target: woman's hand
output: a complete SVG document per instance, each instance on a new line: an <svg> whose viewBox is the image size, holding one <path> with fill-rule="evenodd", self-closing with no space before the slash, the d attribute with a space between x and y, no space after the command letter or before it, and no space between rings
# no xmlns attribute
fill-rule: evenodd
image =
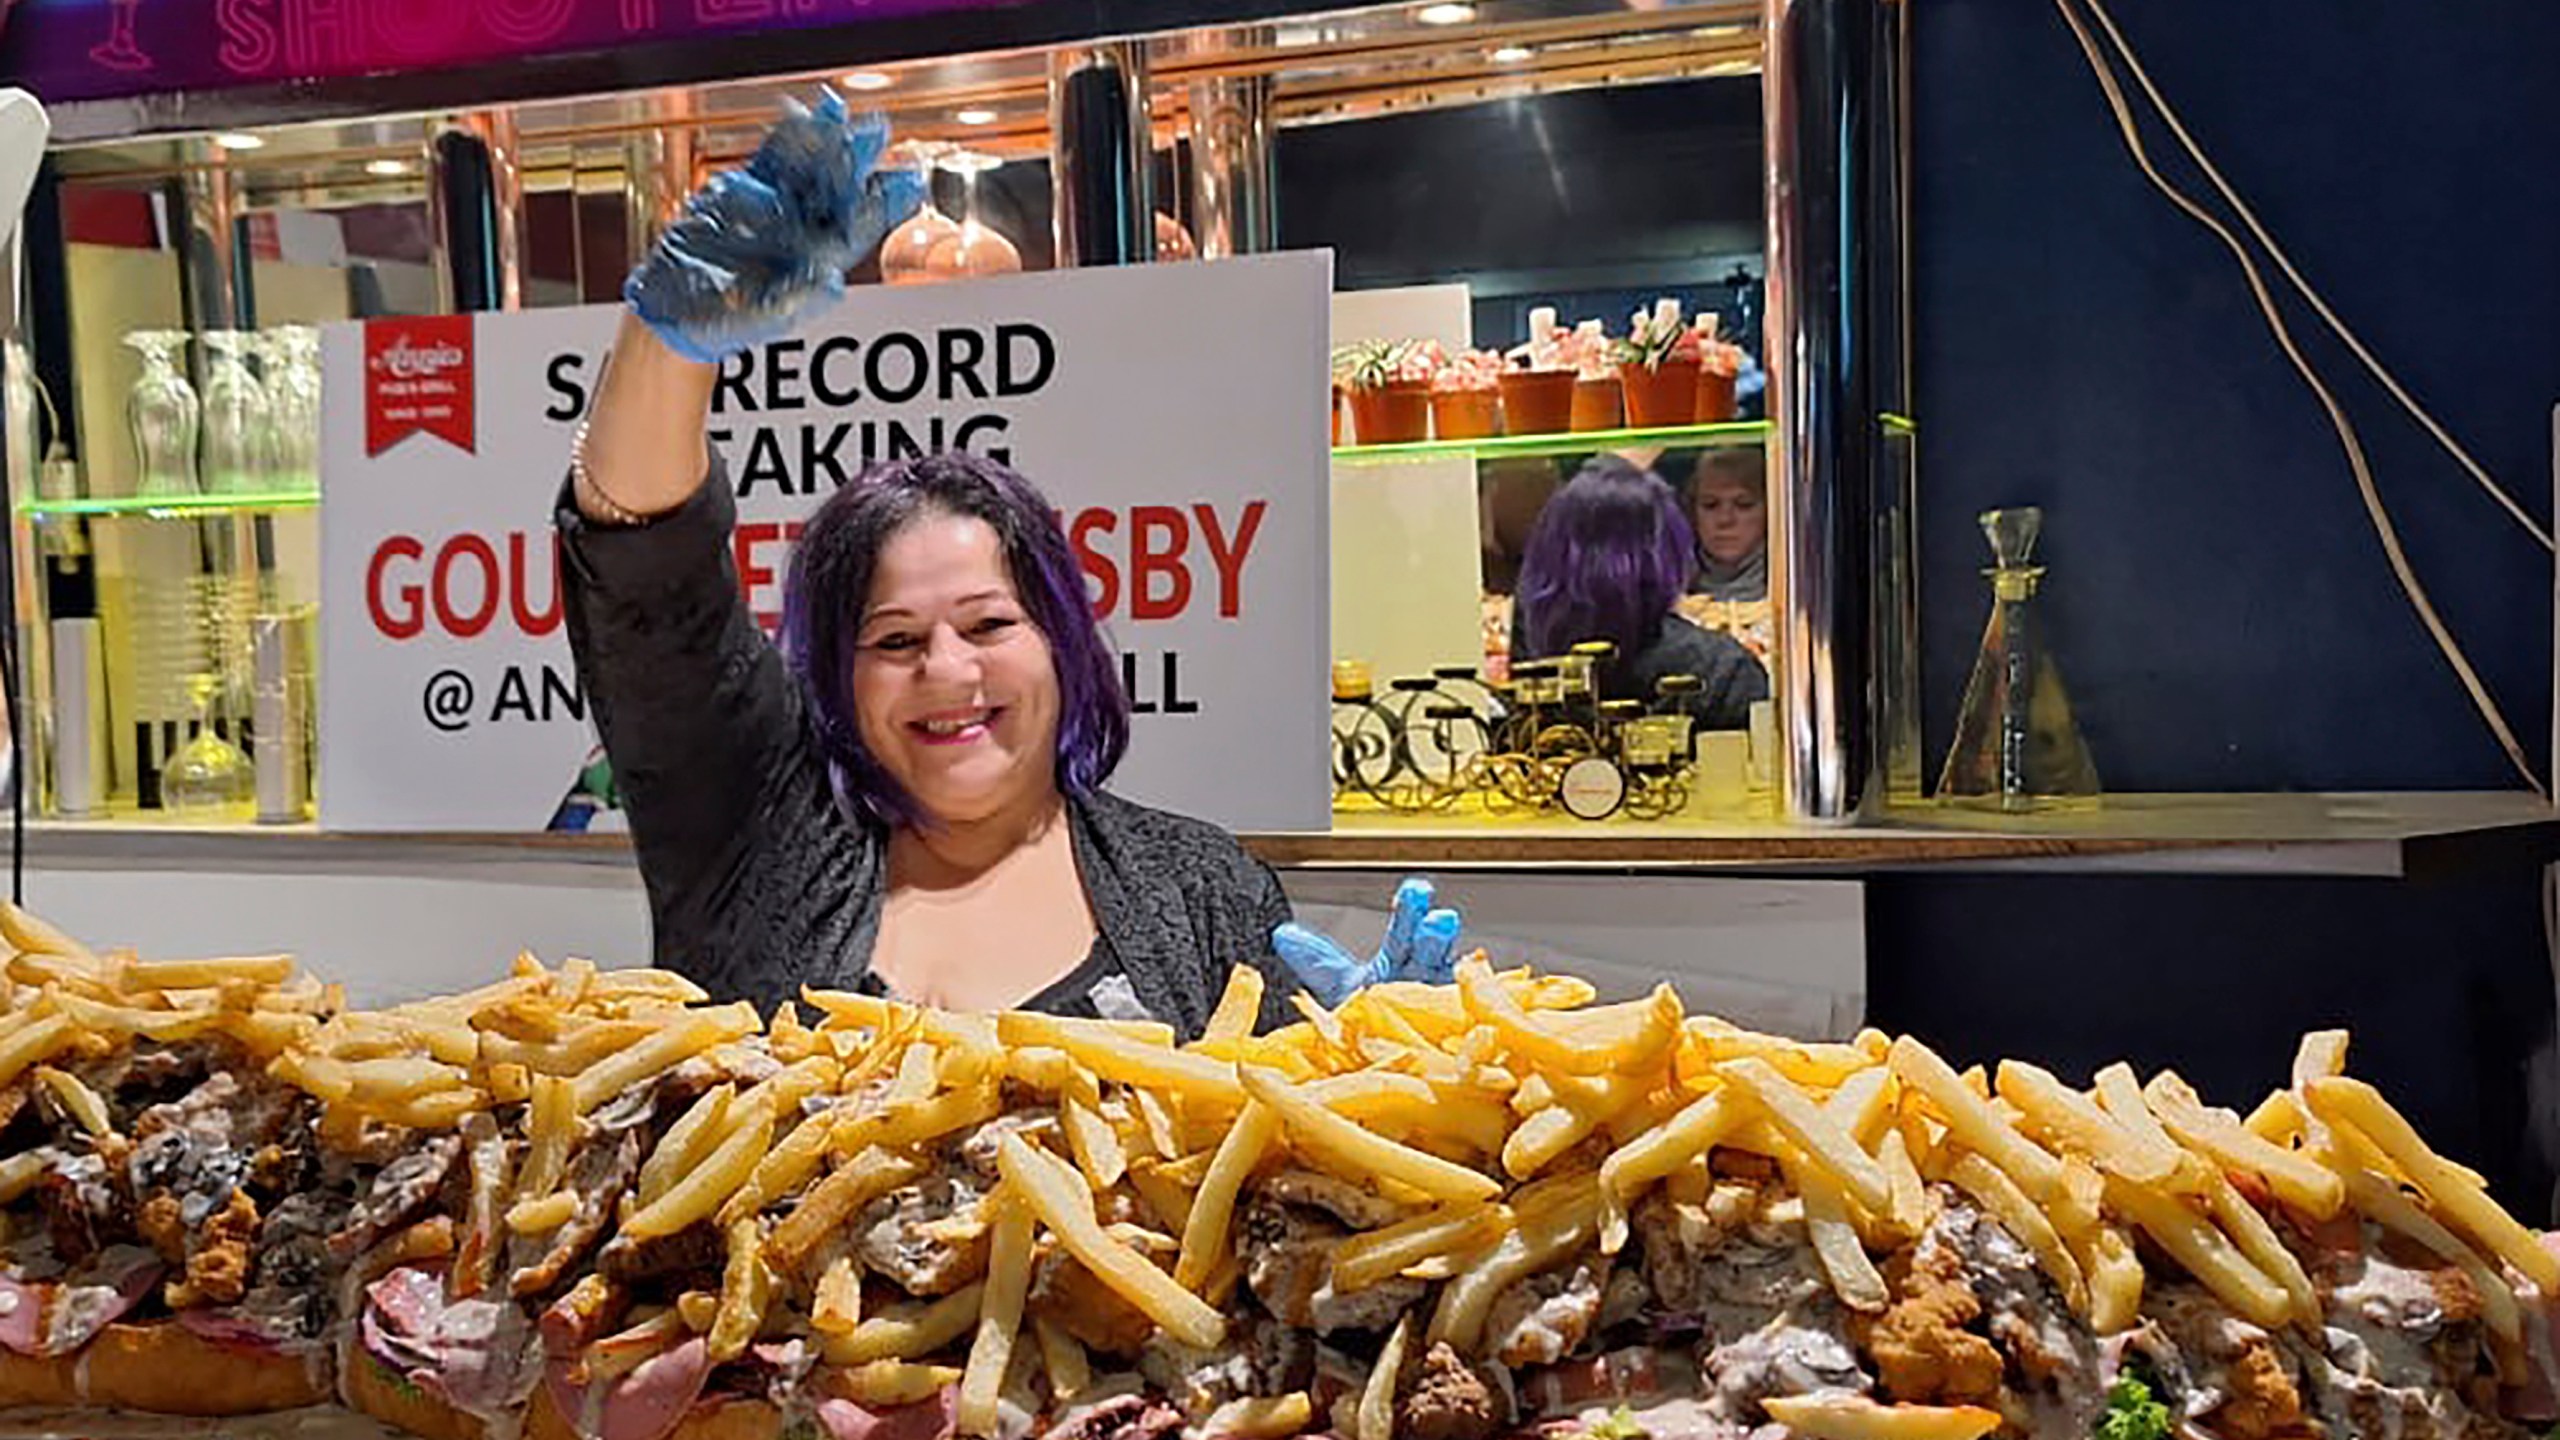
<svg viewBox="0 0 2560 1440"><path fill-rule="evenodd" d="M921 177L907 170L877 168L890 140L886 121L877 117L850 118L841 97L827 90L813 111L787 99L788 114L766 137L743 169L721 173L695 195L625 284L625 298L634 314L671 350L689 360L710 364L781 335L844 294L844 272L872 252L925 199Z"/></svg>
<svg viewBox="0 0 2560 1440"><path fill-rule="evenodd" d="M1412 981L1431 984L1448 983L1452 978L1461 918L1453 908L1434 908L1434 888L1427 879L1409 878L1398 887L1387 931L1377 955L1363 962L1328 937L1291 922L1275 928L1271 939L1276 952L1320 1003L1331 1008L1367 986L1386 981Z"/></svg>

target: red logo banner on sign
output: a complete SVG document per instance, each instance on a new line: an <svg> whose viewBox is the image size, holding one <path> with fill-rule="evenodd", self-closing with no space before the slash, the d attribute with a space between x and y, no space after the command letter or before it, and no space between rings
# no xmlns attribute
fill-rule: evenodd
<svg viewBox="0 0 2560 1440"><path fill-rule="evenodd" d="M470 315L389 318L368 322L365 328L366 455L375 457L413 434L422 433L442 438L467 453L475 451L474 317Z"/></svg>

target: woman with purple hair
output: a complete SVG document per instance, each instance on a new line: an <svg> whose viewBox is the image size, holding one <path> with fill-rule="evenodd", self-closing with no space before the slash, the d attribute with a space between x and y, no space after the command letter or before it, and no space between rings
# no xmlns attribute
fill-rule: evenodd
<svg viewBox="0 0 2560 1440"><path fill-rule="evenodd" d="M732 542L735 499L707 433L718 360L780 335L843 292L842 270L866 254L920 199L896 171L876 171L886 127L849 119L833 98L777 127L744 170L716 176L631 277L624 323L557 507L570 638L627 813L652 912L657 960L721 993L773 1004L809 985L885 994L953 1010L1035 1008L1114 1019L1154 1018L1196 1037L1240 962L1268 972L1263 1020L1289 1015L1292 971L1329 1001L1364 982L1446 968L1458 923L1418 885L1401 894L1390 944L1367 962L1297 928L1275 875L1216 827L1121 800L1103 789L1131 739L1118 655L1096 624L1083 577L1052 506L1028 480L990 459L952 453L879 466L836 492L806 525L790 564L780 645L767 641L741 597Z"/></svg>
<svg viewBox="0 0 2560 1440"><path fill-rule="evenodd" d="M1728 636L1705 630L1674 612L1696 573L1697 539L1674 492L1658 476L1615 455L1592 460L1542 510L1526 547L1515 597L1511 648L1514 660L1561 656L1580 643L1605 639L1616 647L1616 657L1600 670L1601 698L1655 702L1658 682L1671 675L1695 676L1702 684L1686 703L1703 729L1746 729L1752 704L1770 697L1769 675L1747 649Z"/></svg>

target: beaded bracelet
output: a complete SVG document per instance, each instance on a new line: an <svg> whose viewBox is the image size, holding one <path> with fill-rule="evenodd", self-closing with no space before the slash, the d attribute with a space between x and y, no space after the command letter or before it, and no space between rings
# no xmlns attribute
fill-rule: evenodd
<svg viewBox="0 0 2560 1440"><path fill-rule="evenodd" d="M588 421L582 420L574 431L570 453L571 491L589 517L613 526L638 526L648 522L649 517L638 514L617 503L598 486L590 474L587 463Z"/></svg>

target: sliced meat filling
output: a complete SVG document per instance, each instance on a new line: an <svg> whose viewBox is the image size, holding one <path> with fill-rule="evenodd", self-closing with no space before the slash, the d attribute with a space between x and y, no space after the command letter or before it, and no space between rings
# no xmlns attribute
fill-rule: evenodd
<svg viewBox="0 0 2560 1440"><path fill-rule="evenodd" d="M384 1235L418 1218L458 1170L464 1145L459 1135L441 1135L418 1142L378 1171L351 1208L343 1228L329 1239L333 1254L349 1259L367 1250Z"/></svg>
<svg viewBox="0 0 2560 1440"><path fill-rule="evenodd" d="M600 1239L624 1193L635 1183L644 1158L643 1137L637 1129L600 1132L582 1145L570 1164L565 1184L577 1198L577 1208L570 1218L547 1237L532 1237L545 1246L535 1258L513 1270L507 1283L511 1293L519 1298L540 1295L555 1289L571 1269ZM511 1260L517 1247L510 1241Z"/></svg>
<svg viewBox="0 0 2560 1440"><path fill-rule="evenodd" d="M854 1223L857 1252L863 1264L919 1298L953 1293L984 1274L989 1238L981 1204L989 1186L966 1164L946 1163L920 1181L876 1198L859 1213Z"/></svg>

